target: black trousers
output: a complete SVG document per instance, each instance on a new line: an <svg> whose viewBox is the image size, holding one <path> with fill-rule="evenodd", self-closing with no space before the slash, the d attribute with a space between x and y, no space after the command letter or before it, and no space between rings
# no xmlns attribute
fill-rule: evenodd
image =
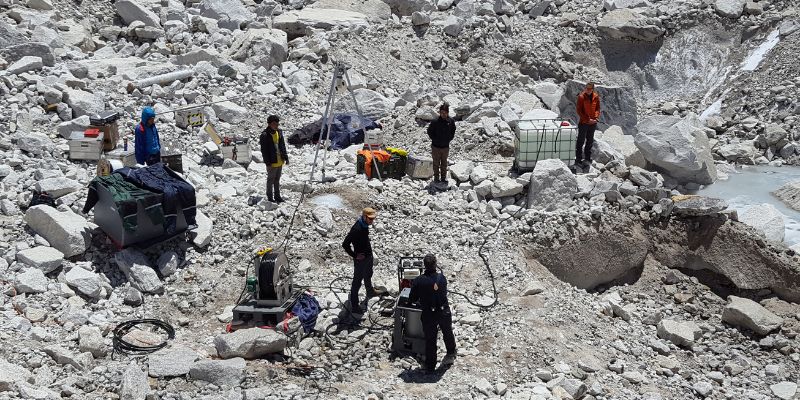
<svg viewBox="0 0 800 400"><path fill-rule="evenodd" d="M366 291L368 297L374 294L374 290L371 279L373 275L373 263L374 261L372 256L367 256L366 258L360 261L354 259L354 270L349 299L352 307L358 306L360 304L358 295L363 281Z"/></svg>
<svg viewBox="0 0 800 400"><path fill-rule="evenodd" d="M268 176L267 181L267 195L269 200L271 201L274 199L273 194L274 193L276 197L280 198L280 180L282 172L282 167L276 167L268 166L267 169Z"/></svg>
<svg viewBox="0 0 800 400"><path fill-rule="evenodd" d="M158 154L150 154L146 160L146 165L148 166L161 162L161 158L160 153L156 153Z"/></svg>
<svg viewBox="0 0 800 400"><path fill-rule="evenodd" d="M585 160L590 161L592 148L594 141L594 135L597 125L598 124L578 124L578 135L576 145L576 163Z"/></svg>
<svg viewBox="0 0 800 400"><path fill-rule="evenodd" d="M425 365L427 370L435 370L437 359L437 349L438 331L441 329L447 352L447 354L452 354L456 352L456 343L452 328L452 315L451 310L447 309L443 311L423 311L421 315L421 319L425 341Z"/></svg>

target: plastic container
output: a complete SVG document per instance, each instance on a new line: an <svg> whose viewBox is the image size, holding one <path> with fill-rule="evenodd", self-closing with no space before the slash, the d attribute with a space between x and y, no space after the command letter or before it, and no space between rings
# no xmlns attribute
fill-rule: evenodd
<svg viewBox="0 0 800 400"><path fill-rule="evenodd" d="M529 171L534 169L537 161L548 159L559 159L568 164L572 164L574 160L577 131L577 127L568 121L549 119L538 119L536 120L520 120L515 130L514 168L519 171Z"/></svg>

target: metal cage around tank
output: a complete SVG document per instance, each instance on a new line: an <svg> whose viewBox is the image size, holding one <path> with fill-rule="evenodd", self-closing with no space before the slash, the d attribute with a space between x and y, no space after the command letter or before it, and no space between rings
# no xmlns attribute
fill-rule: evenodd
<svg viewBox="0 0 800 400"><path fill-rule="evenodd" d="M514 169L521 172L532 171L539 160L552 159L560 159L570 166L574 161L576 140L578 132L578 127L567 120L555 119L524 119L519 121L515 129L514 165Z"/></svg>

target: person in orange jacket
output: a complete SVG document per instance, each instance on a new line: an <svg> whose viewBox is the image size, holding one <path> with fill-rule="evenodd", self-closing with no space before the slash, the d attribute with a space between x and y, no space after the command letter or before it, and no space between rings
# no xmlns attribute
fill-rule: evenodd
<svg viewBox="0 0 800 400"><path fill-rule="evenodd" d="M588 82L582 92L578 95L576 108L579 116L578 135L576 145L576 155L575 164L587 167L591 165L591 152L594 141L594 135L600 114L600 97L594 90L594 82Z"/></svg>

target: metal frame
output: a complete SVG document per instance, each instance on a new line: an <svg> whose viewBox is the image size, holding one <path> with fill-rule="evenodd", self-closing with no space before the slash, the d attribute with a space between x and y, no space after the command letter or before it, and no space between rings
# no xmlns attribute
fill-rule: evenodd
<svg viewBox="0 0 800 400"><path fill-rule="evenodd" d="M514 132L515 136L514 169L518 171L529 171L533 169L540 159L547 158L549 154L559 154L561 151L559 144L566 142L570 144L570 156L566 159L559 156L557 158L565 162L569 165L574 159L574 152L578 129L571 121L558 119L541 118L543 119L530 119L520 120ZM535 152L536 156L536 160L533 167L521 167L519 158L522 151L520 147L522 141L520 136L522 130L529 131L535 131L538 135L538 148ZM546 133L551 130L555 130L555 140L549 141L545 145ZM536 126L532 129L523 129L519 127L519 123L530 122ZM564 127L560 125L562 121L570 122L570 127ZM562 132L567 137L565 141L562 138ZM525 151L525 153L535 153L532 151ZM572 130L572 134L564 133Z"/></svg>
<svg viewBox="0 0 800 400"><path fill-rule="evenodd" d="M308 181L313 182L314 175L317 165L318 156L321 146L325 145L325 152L323 156L322 173L321 183L326 181L325 172L330 134L333 119L337 85L340 81L344 82L349 93L350 93L357 112L360 118L364 119L361 109L358 104L355 94L352 88L348 71L351 67L344 62L334 61L334 66L333 75L329 92L326 102L325 112L322 120L323 124L320 131L319 138L315 152L314 163ZM374 160L374 151L371 145L365 141L365 144L368 148ZM376 168L379 180L382 180L380 173Z"/></svg>

